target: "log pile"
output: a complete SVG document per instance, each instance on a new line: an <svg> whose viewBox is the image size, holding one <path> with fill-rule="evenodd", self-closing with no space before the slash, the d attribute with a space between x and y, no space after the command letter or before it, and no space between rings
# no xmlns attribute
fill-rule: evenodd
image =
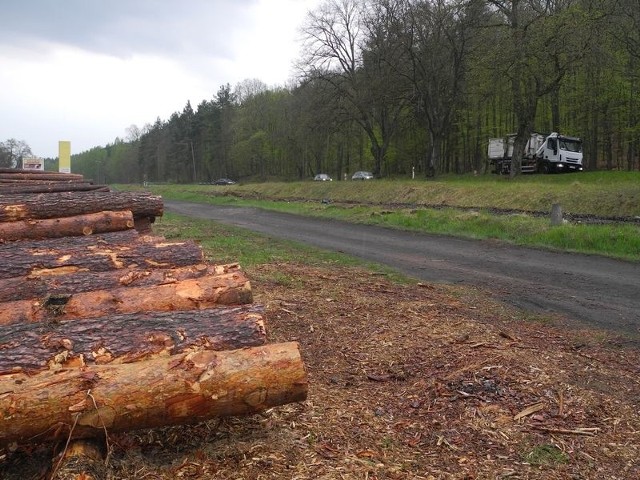
<svg viewBox="0 0 640 480"><path fill-rule="evenodd" d="M0 449L53 441L65 447L61 455L65 463L93 461L109 433L198 422L220 416L248 414L306 398L307 378L297 343L267 344L264 309L254 304L249 281L239 265L207 265L201 248L193 242L171 242L151 234L151 226L162 213L162 198L143 192L114 192L73 175L0 169L0 366ZM84 470L74 478L96 478Z"/></svg>

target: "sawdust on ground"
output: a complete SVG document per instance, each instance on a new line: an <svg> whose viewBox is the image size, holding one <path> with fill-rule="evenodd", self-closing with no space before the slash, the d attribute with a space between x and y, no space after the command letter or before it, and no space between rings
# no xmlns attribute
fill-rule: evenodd
<svg viewBox="0 0 640 480"><path fill-rule="evenodd" d="M525 315L495 304L488 293L449 286L392 282L382 275L352 267L312 267L296 264L270 264L250 269L255 302L266 307L269 342L299 341L309 377L309 394L306 402L279 407L255 416L217 420L198 425L109 435L111 453L101 474L110 479L369 479L640 479L640 355L638 349L604 332L567 328L559 318ZM50 446L4 454L0 461L0 478L38 478L51 463Z"/></svg>

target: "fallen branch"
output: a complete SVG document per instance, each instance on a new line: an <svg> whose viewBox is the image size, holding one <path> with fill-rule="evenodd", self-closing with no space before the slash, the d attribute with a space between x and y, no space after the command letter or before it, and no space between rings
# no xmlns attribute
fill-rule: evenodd
<svg viewBox="0 0 640 480"><path fill-rule="evenodd" d="M601 429L597 427L582 427L575 429L565 429L549 427L539 426L534 425L532 428L543 431L549 433L569 435L595 436Z"/></svg>

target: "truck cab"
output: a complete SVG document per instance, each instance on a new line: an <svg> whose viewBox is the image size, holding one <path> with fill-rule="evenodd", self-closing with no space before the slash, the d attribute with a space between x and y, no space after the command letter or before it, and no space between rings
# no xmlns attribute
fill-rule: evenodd
<svg viewBox="0 0 640 480"><path fill-rule="evenodd" d="M555 132L550 134L536 152L537 164L538 171L543 173L583 171L583 164L582 141L578 138L565 136Z"/></svg>

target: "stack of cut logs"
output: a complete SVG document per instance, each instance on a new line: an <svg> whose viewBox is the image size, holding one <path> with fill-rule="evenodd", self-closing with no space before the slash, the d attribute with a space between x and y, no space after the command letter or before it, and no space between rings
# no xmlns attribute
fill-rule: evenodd
<svg viewBox="0 0 640 480"><path fill-rule="evenodd" d="M71 460L95 454L95 438L104 440L113 432L199 422L221 416L248 414L306 398L307 388L306 374L297 343L267 344L263 308L254 304L250 284L238 264L216 265L206 263L200 246L191 241L173 243L152 235L151 224L164 211L161 197L144 192L116 192L85 180L79 175L0 168L0 450L47 440L60 443L65 453L63 465L72 465Z"/></svg>

